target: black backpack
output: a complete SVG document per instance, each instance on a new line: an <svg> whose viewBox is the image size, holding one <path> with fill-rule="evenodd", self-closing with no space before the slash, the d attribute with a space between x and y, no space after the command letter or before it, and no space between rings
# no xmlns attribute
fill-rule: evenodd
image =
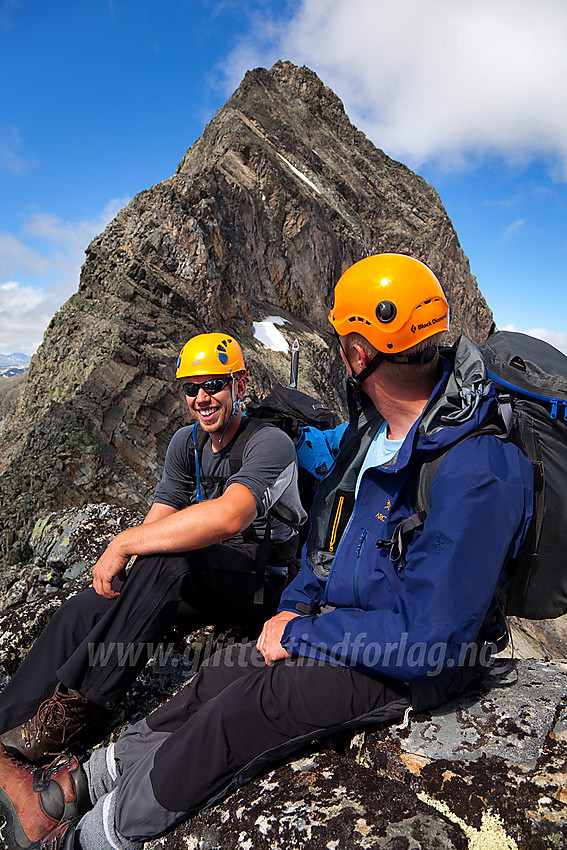
<svg viewBox="0 0 567 850"><path fill-rule="evenodd" d="M295 388L276 384L259 405L246 415L249 419L263 423L277 426L287 434L296 445L303 432L303 427L311 427L324 431L334 429L337 424L335 415L319 401ZM319 466L315 469L308 468L298 463L298 485L301 501L305 511L309 515L318 482L329 469ZM233 448L231 452L231 468L234 456L237 469L240 465L244 443L241 449ZM305 540L308 529L308 522L300 528L300 546Z"/></svg>
<svg viewBox="0 0 567 850"><path fill-rule="evenodd" d="M253 432L262 427L275 426L284 431L296 445L302 435L304 427L313 427L323 431L335 428L337 424L335 416L330 409L314 398L294 388L275 384L270 393L254 408L246 412L231 448L229 458L231 475L240 469L245 445ZM326 471L319 468L311 470L299 465L299 488L303 506L308 514L311 504L313 487ZM192 474L197 478L200 474L200 456L209 436L195 423L193 433L196 456L190 459ZM307 505L304 501L304 494L305 490L305 498L310 500Z"/></svg>
<svg viewBox="0 0 567 850"><path fill-rule="evenodd" d="M509 566L509 579L497 592L506 614L533 619L555 618L567 613L567 357L548 343L520 333L501 331L493 334L479 345L489 376L495 383L499 399L500 423L489 422L470 434L491 433L510 438L530 460L534 467L534 515L521 552ZM421 466L416 483L415 503L417 515L424 518L430 505L429 496L434 474L443 457L443 453Z"/></svg>

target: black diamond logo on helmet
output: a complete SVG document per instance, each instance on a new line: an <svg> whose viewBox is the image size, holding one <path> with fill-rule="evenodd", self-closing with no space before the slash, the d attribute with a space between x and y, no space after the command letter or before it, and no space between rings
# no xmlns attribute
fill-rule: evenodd
<svg viewBox="0 0 567 850"><path fill-rule="evenodd" d="M415 325L412 325L410 329L412 333L415 333L417 329Z"/></svg>

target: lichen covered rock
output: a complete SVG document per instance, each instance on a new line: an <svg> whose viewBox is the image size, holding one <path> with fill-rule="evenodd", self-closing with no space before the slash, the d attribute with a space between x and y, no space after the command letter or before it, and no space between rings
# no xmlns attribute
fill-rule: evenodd
<svg viewBox="0 0 567 850"><path fill-rule="evenodd" d="M468 844L462 829L437 810L425 803L404 783L384 776L378 776L331 751L317 752L280 767L241 789L222 803L201 813L167 837L145 845L146 850L187 850L290 850L295 847L313 850L351 850L355 848L390 850L466 850Z"/></svg>
<svg viewBox="0 0 567 850"><path fill-rule="evenodd" d="M428 850L446 848L477 850L547 850L567 845L567 665L566 661L519 660L505 680L494 679L435 711L414 715L391 727L330 738L275 766L235 793L191 819L162 838L147 843L147 850L222 850L287 850L291 848L350 850L355 847L395 850ZM12 674L54 611L72 594L90 583L89 567L78 577L68 578L73 569L92 564L115 532L140 519L134 513L104 505L92 505L87 508L55 513L37 525L28 544L35 558L62 577L62 587L37 582L28 589L29 600L0 612L0 685ZM244 625L216 624L189 631L174 629L153 650L144 669L111 717L103 743L116 739L123 729L161 704L191 680L202 661L223 645L256 637L256 631Z"/></svg>

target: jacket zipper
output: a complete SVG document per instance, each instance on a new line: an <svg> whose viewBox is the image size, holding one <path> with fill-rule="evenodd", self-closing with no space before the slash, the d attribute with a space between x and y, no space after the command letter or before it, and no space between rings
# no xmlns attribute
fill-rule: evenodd
<svg viewBox="0 0 567 850"><path fill-rule="evenodd" d="M342 534L338 544L337 549L334 556L332 565L328 576L325 584L324 601L327 605L328 601L328 590L335 566L340 548L341 548L349 530L354 512L354 508L350 515L345 528Z"/></svg>
<svg viewBox="0 0 567 850"><path fill-rule="evenodd" d="M558 407L564 406L564 417L567 421L567 401L542 394L531 392L500 378L494 373L487 369L487 375L497 384L505 388L514 392L514 397L522 396L526 396L551 404L551 419L557 418L558 412Z"/></svg>
<svg viewBox="0 0 567 850"><path fill-rule="evenodd" d="M356 561L353 579L353 591L355 602L357 607L361 607L360 602L358 582L359 582L360 560L363 547L368 533L366 528L359 539L356 551Z"/></svg>
<svg viewBox="0 0 567 850"><path fill-rule="evenodd" d="M339 524L342 511L344 504L344 495L339 498L337 509L334 520L331 535L329 546L329 551L333 552L336 541L338 529Z"/></svg>

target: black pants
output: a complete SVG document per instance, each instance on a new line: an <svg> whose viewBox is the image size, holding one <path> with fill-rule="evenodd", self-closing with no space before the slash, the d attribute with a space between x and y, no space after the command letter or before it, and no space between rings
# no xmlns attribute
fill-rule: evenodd
<svg viewBox="0 0 567 850"><path fill-rule="evenodd" d="M272 761L296 751L311 740L342 730L388 723L402 716L409 703L407 685L386 677L375 678L345 667L311 659L291 658L268 667L253 644L231 646L214 655L202 665L196 678L172 699L122 735L112 750L120 771L113 792L116 798L116 828L125 837L149 840L248 782Z"/></svg>
<svg viewBox="0 0 567 850"><path fill-rule="evenodd" d="M112 709L136 677L170 626L179 621L180 606L190 621L215 622L225 619L247 623L260 623L274 612L286 579L280 575L268 576L265 603L261 606L253 604L257 580L255 572L257 544L236 546L218 544L184 554L147 556L137 559L115 600L104 599L90 588L71 598L56 612L16 673L0 695L0 734L34 715L40 703L52 694L58 682L79 692L102 707ZM286 543L278 546L285 554Z"/></svg>

